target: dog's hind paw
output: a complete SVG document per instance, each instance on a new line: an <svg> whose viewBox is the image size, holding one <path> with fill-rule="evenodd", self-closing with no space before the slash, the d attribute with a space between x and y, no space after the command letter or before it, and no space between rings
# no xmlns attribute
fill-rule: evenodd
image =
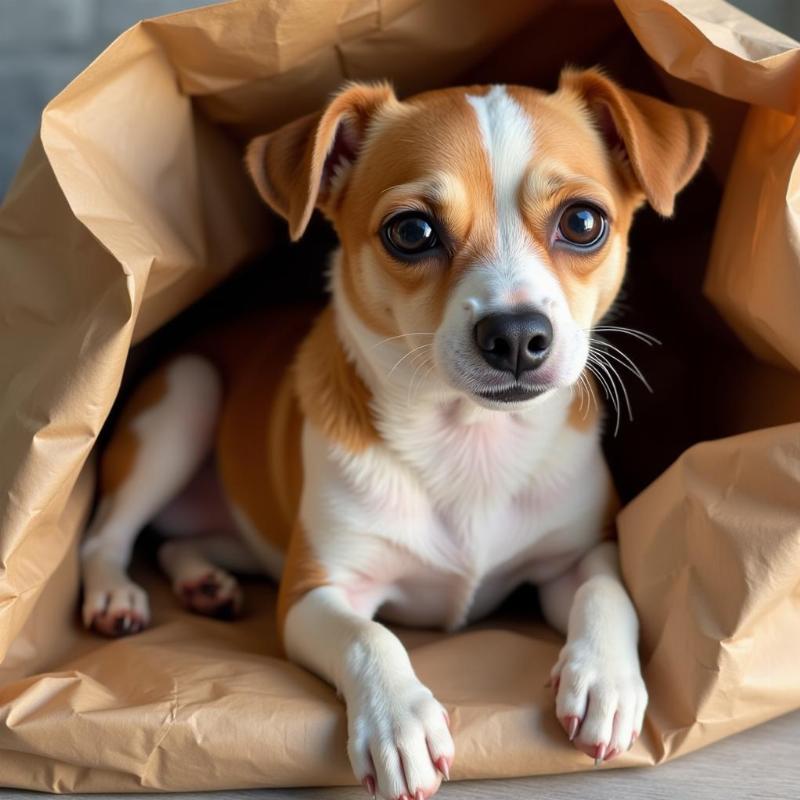
<svg viewBox="0 0 800 800"><path fill-rule="evenodd" d="M185 579L176 583L175 588L176 593L187 608L196 613L216 617L220 619L234 619L240 615L242 609L243 599L241 590L235 578L223 570L215 568L206 572L202 575L189 579Z"/></svg>

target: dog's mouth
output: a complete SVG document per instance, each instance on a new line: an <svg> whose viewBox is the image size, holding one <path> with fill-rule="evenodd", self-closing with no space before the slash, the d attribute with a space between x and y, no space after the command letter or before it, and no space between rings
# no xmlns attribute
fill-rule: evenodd
<svg viewBox="0 0 800 800"><path fill-rule="evenodd" d="M494 388L476 391L476 394L483 399L499 403L517 403L527 401L544 394L548 389L544 387L534 387L522 384L516 383L514 385L501 389Z"/></svg>

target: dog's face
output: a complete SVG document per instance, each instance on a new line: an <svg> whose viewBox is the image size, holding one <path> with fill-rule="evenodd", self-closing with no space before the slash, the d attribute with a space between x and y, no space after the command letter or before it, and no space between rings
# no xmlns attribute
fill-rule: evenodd
<svg viewBox="0 0 800 800"><path fill-rule="evenodd" d="M333 220L342 244L342 285L350 305L363 323L383 338L404 342L407 351L432 343L433 367L443 384L490 408L516 408L550 390L577 382L587 362L590 329L611 306L624 276L628 233L635 209L646 199L661 213L670 214L675 193L693 176L705 150L708 129L701 115L622 90L598 72L565 72L556 94L509 86L455 88L430 92L400 103L387 86L352 86L337 96L323 114L301 120L250 144L247 164L266 201L289 220L292 237L300 236L316 204Z"/></svg>

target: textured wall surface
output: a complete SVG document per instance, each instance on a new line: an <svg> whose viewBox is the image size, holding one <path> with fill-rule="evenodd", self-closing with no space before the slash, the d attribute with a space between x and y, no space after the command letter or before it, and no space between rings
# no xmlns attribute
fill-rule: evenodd
<svg viewBox="0 0 800 800"><path fill-rule="evenodd" d="M204 4L195 0L0 0L0 198L4 194L29 143L37 128L42 107L77 74L117 35L138 20ZM796 38L800 38L800 0L734 0L734 4Z"/></svg>
<svg viewBox="0 0 800 800"><path fill-rule="evenodd" d="M120 33L140 20L209 3L196 0L0 0L0 198L4 195L38 125L43 106L81 71Z"/></svg>

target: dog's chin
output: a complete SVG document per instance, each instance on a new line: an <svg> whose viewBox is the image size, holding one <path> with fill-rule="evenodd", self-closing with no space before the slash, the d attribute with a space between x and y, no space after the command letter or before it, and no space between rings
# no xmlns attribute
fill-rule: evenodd
<svg viewBox="0 0 800 800"><path fill-rule="evenodd" d="M526 405L552 391L552 387L535 387L516 383L511 386L501 389L489 387L471 392L474 399L481 405L488 408L508 410L517 408Z"/></svg>

